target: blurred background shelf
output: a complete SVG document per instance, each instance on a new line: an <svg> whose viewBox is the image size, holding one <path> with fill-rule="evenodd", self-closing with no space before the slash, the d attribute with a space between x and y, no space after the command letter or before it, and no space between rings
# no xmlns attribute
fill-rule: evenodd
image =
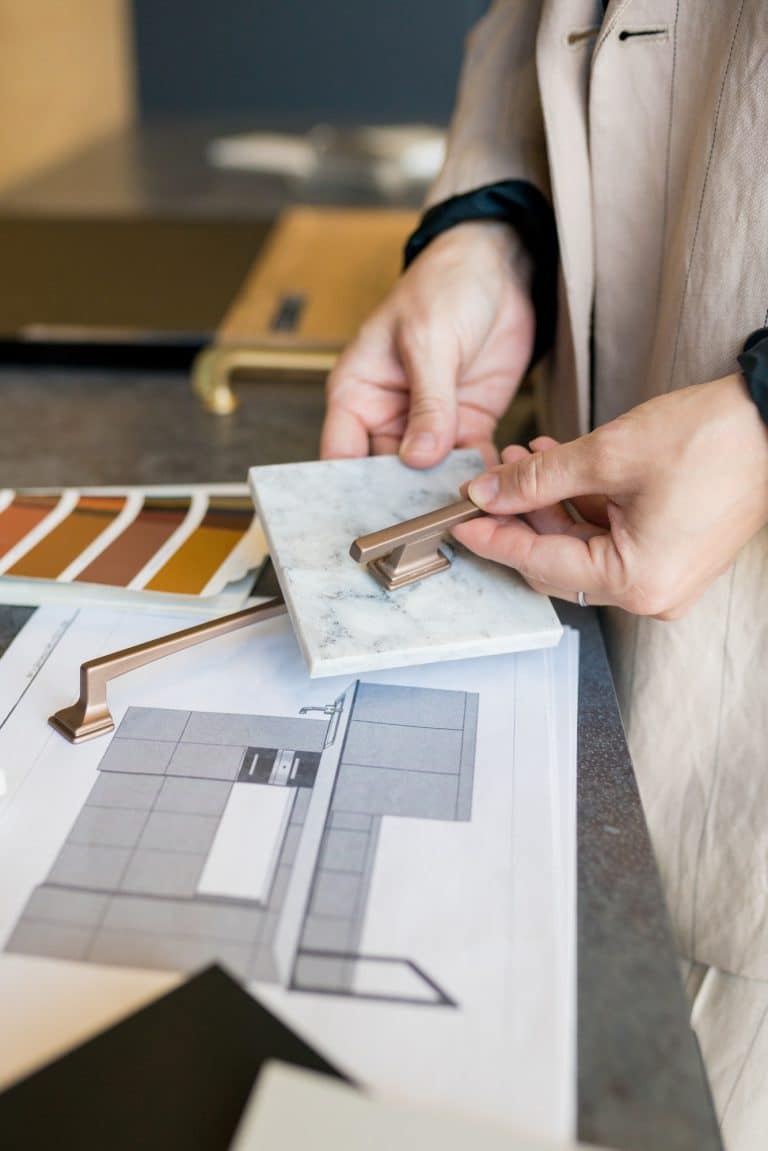
<svg viewBox="0 0 768 1151"><path fill-rule="evenodd" d="M73 0L65 6L50 0L0 0L0 242L7 285L0 295L0 359L73 363L135 361L137 347L151 364L187 366L194 352L209 342L281 211L293 205L418 208L427 181L400 179L354 157L359 141L349 133L362 125L427 123L444 128L453 102L464 35L486 7L484 0L359 2L296 0L222 0L215 4L177 0ZM303 171L245 170L217 165L215 141L257 132L280 133L290 145L315 147L318 160Z"/></svg>

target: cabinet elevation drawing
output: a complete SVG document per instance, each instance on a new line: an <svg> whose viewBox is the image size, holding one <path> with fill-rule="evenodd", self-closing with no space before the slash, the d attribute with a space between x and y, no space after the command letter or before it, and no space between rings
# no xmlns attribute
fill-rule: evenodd
<svg viewBox="0 0 768 1151"><path fill-rule="evenodd" d="M129 708L99 765L98 777L44 881L32 893L7 944L8 951L96 963L186 971L218 959L244 980L277 983L292 990L449 1007L457 1004L413 954L365 953L363 939L383 820L470 821L479 711L476 693L354 682L334 701L288 716Z"/></svg>

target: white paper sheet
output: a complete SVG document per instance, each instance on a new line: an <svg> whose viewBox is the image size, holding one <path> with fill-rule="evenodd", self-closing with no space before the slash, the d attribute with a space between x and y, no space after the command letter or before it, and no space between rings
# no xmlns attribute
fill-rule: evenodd
<svg viewBox="0 0 768 1151"><path fill-rule="evenodd" d="M466 1121L425 1109L382 1102L331 1078L277 1062L266 1065L261 1073L243 1116L230 1151L264 1151L267 1147L284 1151L305 1151L310 1131L313 1151L408 1151L429 1151L432 1147L444 1151L465 1151L472 1146L488 1151L575 1151L576 1144L544 1143L527 1135L494 1125Z"/></svg>
<svg viewBox="0 0 768 1151"><path fill-rule="evenodd" d="M250 983L257 996L352 1077L385 1095L520 1127L548 1139L571 1136L574 1118L575 739L554 707L575 716L574 634L568 631L558 649L311 681L286 619L274 620L140 669L110 686L109 701L118 729L115 736L73 747L47 726L47 716L76 696L81 661L183 626L184 621L98 609L80 610L61 633L61 609L50 608L34 617L41 650L20 637L0 664L0 682L25 684L0 731L0 762L8 775L9 794L0 817L0 943L0 1004L5 1040L0 1051L0 1081L8 1081L153 992L169 986L169 971L218 958ZM230 790L255 785L294 788L292 814L267 908L245 900L227 906L200 888L206 859Z"/></svg>

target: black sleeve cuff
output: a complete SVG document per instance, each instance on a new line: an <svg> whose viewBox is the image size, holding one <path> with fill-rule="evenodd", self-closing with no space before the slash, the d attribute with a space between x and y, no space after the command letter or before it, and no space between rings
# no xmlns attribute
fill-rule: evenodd
<svg viewBox="0 0 768 1151"><path fill-rule="evenodd" d="M764 422L768 425L768 328L761 328L752 333L745 342L742 353L738 358L750 395L757 407Z"/></svg>
<svg viewBox="0 0 768 1151"><path fill-rule="evenodd" d="M428 209L424 215L419 226L407 241L404 256L404 268L408 267L430 242L445 231L460 223L474 221L498 221L507 223L514 227L532 259L533 265L531 295L536 317L536 333L532 364L552 347L556 327L558 248L557 231L551 206L535 185L523 180L510 180L485 186L450 198Z"/></svg>

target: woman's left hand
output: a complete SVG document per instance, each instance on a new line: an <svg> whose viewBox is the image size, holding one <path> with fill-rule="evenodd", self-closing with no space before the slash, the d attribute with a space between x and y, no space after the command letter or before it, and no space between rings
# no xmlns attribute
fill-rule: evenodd
<svg viewBox="0 0 768 1151"><path fill-rule="evenodd" d="M718 575L728 567L744 544L768 522L768 431L739 373L711 382L659 396L581 438L562 445L544 436L531 442L531 450L515 445L502 452L503 463L468 484L469 497L491 515L467 522L454 529L456 539L476 554L516 568L535 590L573 601L581 591L590 605L616 605L634 613L670 620L685 613Z"/></svg>

